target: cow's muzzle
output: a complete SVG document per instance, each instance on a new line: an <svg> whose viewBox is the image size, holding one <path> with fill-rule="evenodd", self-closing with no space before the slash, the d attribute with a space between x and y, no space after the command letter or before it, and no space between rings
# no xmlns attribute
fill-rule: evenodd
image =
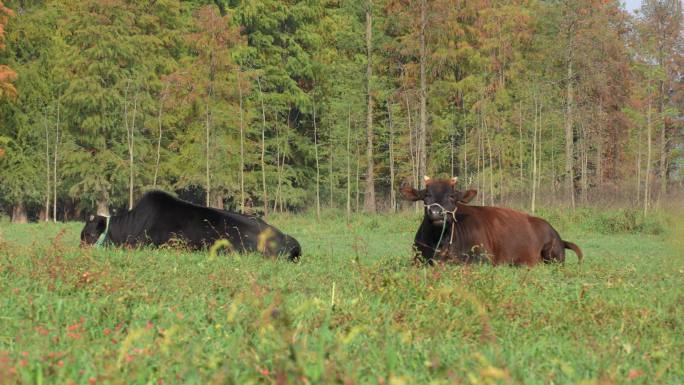
<svg viewBox="0 0 684 385"><path fill-rule="evenodd" d="M444 221L449 219L450 217L454 217L456 210L456 206L451 212L438 203L433 203L431 204L425 205L426 209L426 214L428 218L433 225L440 226L444 224Z"/></svg>

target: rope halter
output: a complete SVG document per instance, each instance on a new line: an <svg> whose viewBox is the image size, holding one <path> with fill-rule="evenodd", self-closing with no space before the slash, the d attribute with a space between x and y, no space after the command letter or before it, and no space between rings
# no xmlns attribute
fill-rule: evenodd
<svg viewBox="0 0 684 385"><path fill-rule="evenodd" d="M428 204L423 205L429 210L433 206L439 207L443 216L443 224L439 239L434 250L432 258L433 260L439 250L439 247L447 225L447 218L450 214L454 222L451 228L449 244L450 246L453 242L454 232L456 221L455 214L457 210L457 206L456 205L452 211L446 210L443 206L438 203L432 203Z"/></svg>
<svg viewBox="0 0 684 385"><path fill-rule="evenodd" d="M95 244L96 247L102 247L106 238L107 234L109 230L110 220L111 216L106 216L106 227L103 233L101 233Z"/></svg>

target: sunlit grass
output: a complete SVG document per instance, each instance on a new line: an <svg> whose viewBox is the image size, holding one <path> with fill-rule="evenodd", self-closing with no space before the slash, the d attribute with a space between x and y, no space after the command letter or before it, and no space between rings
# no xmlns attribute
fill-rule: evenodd
<svg viewBox="0 0 684 385"><path fill-rule="evenodd" d="M579 265L570 251L565 266L547 265L530 268L475 266L414 267L409 249L420 217L412 214L356 216L347 225L342 212L328 211L319 224L311 215L282 215L269 220L300 240L304 253L299 264L252 255L220 255L169 250L79 249L77 240L81 224L0 224L0 383L48 384L86 383L303 384L488 384L499 383L552 384L581 383L678 384L684 377L684 258L666 220L662 222L663 230L634 233L638 228L610 225L611 231L590 231L581 215L557 224L563 238L578 243L585 251L585 264Z"/></svg>

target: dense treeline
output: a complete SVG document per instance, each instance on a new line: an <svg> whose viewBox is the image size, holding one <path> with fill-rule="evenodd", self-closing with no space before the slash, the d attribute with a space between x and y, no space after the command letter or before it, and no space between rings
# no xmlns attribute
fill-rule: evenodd
<svg viewBox="0 0 684 385"><path fill-rule="evenodd" d="M680 0L646 0L636 16L622 10L618 2L608 0L522 1L384 0L229 0L201 1L155 0L25 0L0 2L0 35L4 44L0 59L0 206L15 220L76 218L96 208L101 212L129 206L147 189L162 188L211 206L262 212L338 207L353 210L394 210L399 204L395 191L402 183L422 184L422 175L458 175L464 184L479 189L478 201L487 204L519 204L532 210L542 201L578 205L614 199L646 210L682 187L682 136L684 121L684 25Z"/></svg>

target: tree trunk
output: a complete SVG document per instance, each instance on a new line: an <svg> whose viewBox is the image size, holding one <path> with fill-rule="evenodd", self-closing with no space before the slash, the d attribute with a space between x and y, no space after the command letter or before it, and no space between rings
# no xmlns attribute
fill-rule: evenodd
<svg viewBox="0 0 684 385"><path fill-rule="evenodd" d="M105 216L109 216L110 214L108 203L109 199L105 196L103 197L98 198L97 203L97 215Z"/></svg>
<svg viewBox="0 0 684 385"><path fill-rule="evenodd" d="M389 135L389 155L390 177L390 202L391 212L395 212L397 204L396 200L395 181L394 149L394 135L392 117L391 104L389 100L387 102L388 115ZM453 151L452 153L452 164L453 162Z"/></svg>
<svg viewBox="0 0 684 385"><path fill-rule="evenodd" d="M581 125L581 131L579 136L580 140L580 154L581 170L580 174L581 182L581 202L586 205L587 199L588 190L587 163L588 163L587 159L588 155L587 146L587 136L584 124Z"/></svg>
<svg viewBox="0 0 684 385"><path fill-rule="evenodd" d="M535 214L536 204L536 197L537 163L537 133L538 117L537 113L538 107L537 96L535 93L534 97L534 109L533 132L532 155L533 155L532 164L532 172L531 195L531 212Z"/></svg>
<svg viewBox="0 0 684 385"><path fill-rule="evenodd" d="M538 152L537 159L538 163L537 168L537 193L541 192L541 182L543 175L542 168L542 164L543 156L542 158L543 143L542 139L543 123L542 115L543 107L543 99L540 94L538 101L538 133L537 146Z"/></svg>
<svg viewBox="0 0 684 385"><path fill-rule="evenodd" d="M366 120L367 150L367 162L366 185L364 196L364 211L371 213L376 213L375 199L374 178L373 140L373 107L371 83L372 77L372 0L367 3L366 16L366 51L367 55L366 78L366 89L367 109Z"/></svg>
<svg viewBox="0 0 684 385"><path fill-rule="evenodd" d="M320 222L321 209L320 198L320 166L318 150L317 126L316 121L316 105L314 99L313 104L313 115L314 137L314 148L315 152L316 172L316 210L317 218Z"/></svg>
<svg viewBox="0 0 684 385"><path fill-rule="evenodd" d="M349 223L351 214L351 150L350 146L351 140L351 107L349 107L348 117L347 138L347 144L346 148L347 158L347 188L346 205L347 219L347 223Z"/></svg>
<svg viewBox="0 0 684 385"><path fill-rule="evenodd" d="M241 81L241 70L242 69L238 68L237 73L237 82L239 97L239 102L240 130L240 168L239 172L240 184L240 209L243 214L245 211L245 198L244 175L244 163L245 165L244 156L244 112L243 95Z"/></svg>
<svg viewBox="0 0 684 385"><path fill-rule="evenodd" d="M50 181L51 177L50 168L50 147L49 132L47 114L47 110L45 110L44 122L45 128L45 133L46 165L46 200L45 202L44 217L40 219L48 222L50 218L49 212L50 210L50 200L52 192Z"/></svg>
<svg viewBox="0 0 684 385"><path fill-rule="evenodd" d="M11 221L13 223L24 224L28 222L28 218L26 212L23 202L19 202L14 205L12 210L12 214Z"/></svg>
<svg viewBox="0 0 684 385"><path fill-rule="evenodd" d="M329 124L329 158L328 162L329 170L328 169L329 177L329 207L332 208L334 207L334 177L333 173L334 155L334 143L333 128L333 124ZM348 113L351 114L351 112Z"/></svg>
<svg viewBox="0 0 684 385"><path fill-rule="evenodd" d="M643 210L645 215L648 212L650 203L650 191L651 187L650 183L651 179L652 146L652 132L651 97L649 93L648 107L647 112L647 150L646 167L644 187L644 191Z"/></svg>
<svg viewBox="0 0 684 385"><path fill-rule="evenodd" d="M636 168L637 172L636 179L636 203L638 206L641 202L641 185L642 169L641 171L642 163L642 138L643 134L641 128L638 131L637 143L636 141L637 151Z"/></svg>
<svg viewBox="0 0 684 385"><path fill-rule="evenodd" d="M658 191L658 202L664 197L667 192L668 178L668 145L665 114L665 98L664 81L660 80L660 98L658 110L659 110L658 122L660 126L660 160L659 165L660 187Z"/></svg>
<svg viewBox="0 0 684 385"><path fill-rule="evenodd" d="M165 86L165 88L160 97L158 115L158 130L159 132L157 140L156 153L156 158L154 175L153 180L153 188L156 188L159 169L160 163L160 156L162 136L163 122L163 108L167 90L168 90L169 85L168 82Z"/></svg>
<svg viewBox="0 0 684 385"><path fill-rule="evenodd" d="M409 99L408 95L405 91L404 93L407 112L407 119L409 142L409 155L411 162L412 182L414 183L413 186L417 186L419 182L418 183L417 166L417 152L414 148L414 139L413 141L414 134L414 130L411 123L411 112Z"/></svg>
<svg viewBox="0 0 684 385"><path fill-rule="evenodd" d="M421 189L425 187L425 182L423 176L427 174L426 159L426 147L427 125L427 105L426 107L427 91L426 69L427 63L426 34L427 20L427 0L421 0L420 7L420 40L419 44L420 58L420 118L419 141L418 147L420 152L419 161L419 170L418 170L420 186Z"/></svg>
<svg viewBox="0 0 684 385"><path fill-rule="evenodd" d="M566 197L570 199L571 207L574 208L575 204L574 200L573 173L573 160L574 156L573 151L573 104L574 98L573 75L572 48L572 42L568 47L567 70L566 109L565 118L565 158L566 156L565 167Z"/></svg>
<svg viewBox="0 0 684 385"><path fill-rule="evenodd" d="M358 137L355 137L356 154L356 174L355 178L356 182L356 191L355 198L356 196L355 212L359 212L360 194L360 151L359 146Z"/></svg>
<svg viewBox="0 0 684 385"><path fill-rule="evenodd" d="M137 106L138 92L136 91L133 102L133 113L132 122L130 127L130 131L128 137L129 167L129 210L133 209L134 199L134 139L135 125L137 113Z"/></svg>
<svg viewBox="0 0 684 385"><path fill-rule="evenodd" d="M57 192L58 182L57 177L58 155L58 148L60 140L60 101L58 98L57 105L56 128L54 149L53 168L53 220L56 224L57 220Z"/></svg>
<svg viewBox="0 0 684 385"><path fill-rule="evenodd" d="M468 184L469 176L468 151L468 128L466 124L465 126L465 119L464 122L464 129L463 152L463 165L464 163L463 169L465 178L464 183Z"/></svg>
<svg viewBox="0 0 684 385"><path fill-rule="evenodd" d="M206 206L210 206L210 194L211 190L210 179L210 135L211 131L210 126L210 119L209 98L207 98L205 108L206 108L205 115L206 115L205 119L205 138L206 148L205 146L206 155L205 160L206 158L206 171Z"/></svg>
<svg viewBox="0 0 684 385"><path fill-rule="evenodd" d="M265 140L266 122L265 107L261 85L259 76L257 78L261 105L262 119L261 144L261 157L260 161L261 163L262 189L262 199L263 203L264 217L268 217L268 198L266 181L265 158L265 153L266 145Z"/></svg>
<svg viewBox="0 0 684 385"><path fill-rule="evenodd" d="M274 201L273 205L272 210L277 213L277 209L279 200L280 186L281 181L280 166L280 135L279 137L280 130L278 126L277 119L276 120L276 126L275 128L276 136L276 190L274 196Z"/></svg>
<svg viewBox="0 0 684 385"><path fill-rule="evenodd" d="M492 151L490 135L487 124L486 116L483 120L484 128L484 133L487 144L487 152L489 163L489 195L490 205L494 206L494 195L493 168Z"/></svg>
<svg viewBox="0 0 684 385"><path fill-rule="evenodd" d="M524 187L524 179L523 172L524 168L523 163L523 140L522 127L523 123L522 122L522 102L520 102L518 107L519 111L519 120L518 124L519 136L519 179L520 179L519 183L521 191Z"/></svg>

